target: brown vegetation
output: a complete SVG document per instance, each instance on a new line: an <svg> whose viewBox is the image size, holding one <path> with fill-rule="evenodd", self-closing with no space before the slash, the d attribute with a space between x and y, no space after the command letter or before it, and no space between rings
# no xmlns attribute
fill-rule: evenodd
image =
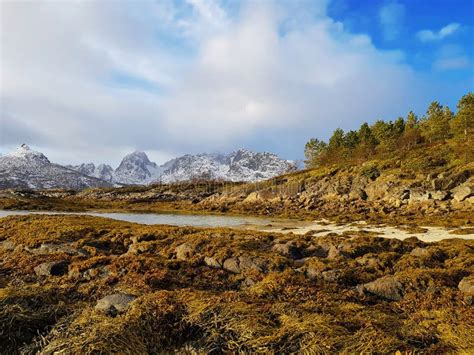
<svg viewBox="0 0 474 355"><path fill-rule="evenodd" d="M368 233L347 233L341 236L313 237L221 229L139 225L93 217L60 215L11 217L0 219L0 346L5 353L153 353L160 352L207 353L230 352L313 352L324 353L347 352L420 352L438 353L474 351L474 332L473 295L474 241L455 239L429 244L413 239L402 241L375 237ZM37 268L45 263L67 265L64 269ZM97 301L111 295L119 295L105 300L96 308ZM105 310L104 304L122 301Z"/></svg>

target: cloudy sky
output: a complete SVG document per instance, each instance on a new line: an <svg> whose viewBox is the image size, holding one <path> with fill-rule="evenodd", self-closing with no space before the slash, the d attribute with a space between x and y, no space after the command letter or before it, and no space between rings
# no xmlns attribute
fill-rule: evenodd
<svg viewBox="0 0 474 355"><path fill-rule="evenodd" d="M184 153L227 152L240 147L261 151L271 151L290 159L301 158L304 144L309 137L327 139L334 128L352 129L380 118L393 119L412 110L422 115L429 102L436 100L453 108L460 97L474 88L474 2L470 0L322 0L304 1L164 0L152 1L0 0L0 152L5 153L24 142L43 152L53 161L61 163L106 162L117 165L124 154L134 150L145 150L154 161L161 162Z"/></svg>

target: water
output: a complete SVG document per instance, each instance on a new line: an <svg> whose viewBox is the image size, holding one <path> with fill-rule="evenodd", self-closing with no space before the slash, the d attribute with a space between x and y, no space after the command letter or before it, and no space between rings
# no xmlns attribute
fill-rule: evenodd
<svg viewBox="0 0 474 355"><path fill-rule="evenodd" d="M195 215L175 214L165 213L161 214L151 213L102 213L88 212L78 213L56 212L16 211L6 211L0 210L0 218L12 215L45 214L63 214L84 215L95 216L130 222L151 225L160 224L180 226L218 227L236 227L248 225L258 225L263 226L272 222L266 218L244 217L228 216L206 215Z"/></svg>
<svg viewBox="0 0 474 355"><path fill-rule="evenodd" d="M451 229L440 227L424 227L425 231L418 233L413 233L395 226L377 225L368 225L363 222L343 225L334 224L324 220L316 221L302 221L264 218L256 217L218 216L220 215L192 215L165 213L161 214L155 213L109 213L87 212L79 213L57 212L15 211L6 211L0 210L0 218L12 215L45 214L61 214L84 215L103 217L118 220L142 224L151 225L198 226L199 227L224 227L272 232L303 234L310 232L317 236L323 236L331 233L340 234L346 232L358 232L363 230L373 232L382 237L404 239L414 236L423 241L430 242L453 238L474 239L474 234L454 235L450 233Z"/></svg>

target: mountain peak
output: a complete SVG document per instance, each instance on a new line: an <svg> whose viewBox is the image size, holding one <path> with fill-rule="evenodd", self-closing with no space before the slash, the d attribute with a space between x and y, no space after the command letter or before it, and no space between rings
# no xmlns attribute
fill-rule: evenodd
<svg viewBox="0 0 474 355"><path fill-rule="evenodd" d="M9 154L8 155L8 156L21 159L32 160L39 162L46 163L50 163L50 162L46 156L45 156L40 152L32 150L29 146L23 143L23 144L16 149L16 150Z"/></svg>

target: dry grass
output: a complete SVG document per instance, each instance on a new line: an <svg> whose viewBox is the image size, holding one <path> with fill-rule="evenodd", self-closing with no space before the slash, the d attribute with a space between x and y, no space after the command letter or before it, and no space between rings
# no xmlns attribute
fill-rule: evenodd
<svg viewBox="0 0 474 355"><path fill-rule="evenodd" d="M157 353L164 352L197 353L242 352L290 353L421 352L427 353L470 352L474 350L474 313L457 287L460 280L474 272L474 245L472 241L456 239L426 245L416 240L399 241L352 233L328 237L284 235L233 230L139 225L93 217L69 216L26 216L0 219L0 239L16 243L15 251L0 248L0 348L7 353L81 353ZM373 295L359 293L356 286L387 275L395 275L404 287L404 297L398 301L389 301ZM102 297L117 292L125 292L137 296L126 313L111 317L94 310L95 302ZM46 260L65 260L69 262L68 273L61 276L36 277L33 268ZM239 273L205 266L204 257L219 259L246 258ZM306 259L294 260L272 250L274 243L294 242ZM34 251L44 243L69 246L84 252L77 254L54 252L42 255ZM184 260L177 260L175 248L185 242L192 251ZM416 247L425 247L429 251L423 257L409 254Z"/></svg>

